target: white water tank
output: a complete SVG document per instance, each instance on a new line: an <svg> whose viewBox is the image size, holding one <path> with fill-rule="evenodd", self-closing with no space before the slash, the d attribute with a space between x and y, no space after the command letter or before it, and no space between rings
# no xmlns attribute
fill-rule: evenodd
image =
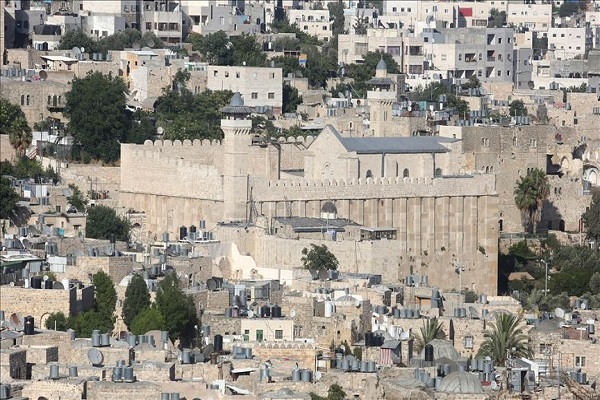
<svg viewBox="0 0 600 400"><path fill-rule="evenodd" d="M64 279L60 282L62 282L64 290L68 290L67 291L70 289L70 280L68 279Z"/></svg>
<svg viewBox="0 0 600 400"><path fill-rule="evenodd" d="M389 325L388 328L388 332L393 339L397 339L398 337L398 327L394 325Z"/></svg>
<svg viewBox="0 0 600 400"><path fill-rule="evenodd" d="M333 314L335 311L335 307L332 301L326 301L325 304L324 316L327 318L331 318Z"/></svg>

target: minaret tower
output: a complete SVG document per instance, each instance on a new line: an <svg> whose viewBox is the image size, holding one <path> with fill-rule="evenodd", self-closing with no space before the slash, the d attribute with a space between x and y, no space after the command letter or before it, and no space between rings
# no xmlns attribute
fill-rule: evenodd
<svg viewBox="0 0 600 400"><path fill-rule="evenodd" d="M225 221L239 221L247 219L248 191L248 155L252 140L251 130L253 122L248 118L252 112L252 108L245 106L242 97L238 91L232 97L229 105L219 109L226 116L221 121L221 127L224 133L223 198L224 202L223 217Z"/></svg>
<svg viewBox="0 0 600 400"><path fill-rule="evenodd" d="M370 79L367 83L370 87L367 93L367 97L370 110L370 127L371 131L374 136L386 136L386 127L391 125L392 106L396 99L396 90L394 81L388 77L387 66L383 58L379 62L376 68L376 74L374 78Z"/></svg>

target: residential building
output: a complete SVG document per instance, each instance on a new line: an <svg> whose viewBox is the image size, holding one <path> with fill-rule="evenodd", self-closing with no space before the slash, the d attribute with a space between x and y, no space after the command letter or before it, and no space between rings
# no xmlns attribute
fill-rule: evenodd
<svg viewBox="0 0 600 400"><path fill-rule="evenodd" d="M288 18L291 24L295 24L301 31L307 34L315 36L322 40L329 40L333 34L332 30L333 22L330 18L328 9L320 10L314 10L300 9L298 10L289 10L288 14Z"/></svg>

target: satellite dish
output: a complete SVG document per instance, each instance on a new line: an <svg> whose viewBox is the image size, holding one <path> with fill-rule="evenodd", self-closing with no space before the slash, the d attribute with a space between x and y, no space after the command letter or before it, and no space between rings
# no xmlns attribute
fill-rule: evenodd
<svg viewBox="0 0 600 400"><path fill-rule="evenodd" d="M53 289L58 290L64 290L64 286L61 282L55 281L53 284Z"/></svg>
<svg viewBox="0 0 600 400"><path fill-rule="evenodd" d="M584 310L588 307L587 306L585 302L582 302L580 306L581 309Z"/></svg>
<svg viewBox="0 0 600 400"><path fill-rule="evenodd" d="M43 281L45 282L49 279L48 275L44 275L43 277Z"/></svg>
<svg viewBox="0 0 600 400"><path fill-rule="evenodd" d="M410 331L405 331L401 332L400 336L399 336L401 341L408 340L410 335Z"/></svg>
<svg viewBox="0 0 600 400"><path fill-rule="evenodd" d="M78 47L76 46L72 48L72 50L73 54L77 55L81 54L82 50Z"/></svg>
<svg viewBox="0 0 600 400"><path fill-rule="evenodd" d="M81 49L81 53L84 53L85 52L85 48L83 47L81 47L80 51Z"/></svg>
<svg viewBox="0 0 600 400"><path fill-rule="evenodd" d="M252 310L248 310L247 313L248 318L253 318L254 316L254 312Z"/></svg>
<svg viewBox="0 0 600 400"><path fill-rule="evenodd" d="M338 92L338 97L341 99L345 99L345 97L344 93L340 92Z"/></svg>
<svg viewBox="0 0 600 400"><path fill-rule="evenodd" d="M135 51L139 51L141 48L139 43L138 42L134 42L132 45L132 47Z"/></svg>
<svg viewBox="0 0 600 400"><path fill-rule="evenodd" d="M163 127L158 127L157 129L157 133L160 135L161 135L165 132L164 131Z"/></svg>
<svg viewBox="0 0 600 400"><path fill-rule="evenodd" d="M565 311L561 308L556 308L554 313L555 317L560 318L564 318L565 314Z"/></svg>
<svg viewBox="0 0 600 400"><path fill-rule="evenodd" d="M96 348L90 348L87 353L88 360L90 361L92 365L102 365L103 360L104 358L102 352Z"/></svg>
<svg viewBox="0 0 600 400"><path fill-rule="evenodd" d="M479 318L479 315L477 311L474 307L470 306L469 307L469 311L472 318L477 319Z"/></svg>
<svg viewBox="0 0 600 400"><path fill-rule="evenodd" d="M215 280L211 278L206 281L206 285L208 290L212 291L216 290L217 286L217 284Z"/></svg>
<svg viewBox="0 0 600 400"><path fill-rule="evenodd" d="M358 299L356 299L354 303L354 304L358 309L361 305L361 301Z"/></svg>
<svg viewBox="0 0 600 400"><path fill-rule="evenodd" d="M48 75L46 71L45 70L41 70L39 73L39 75L40 79L45 80L47 79Z"/></svg>
<svg viewBox="0 0 600 400"><path fill-rule="evenodd" d="M290 313L290 317L294 318L296 316L296 312L295 310L291 310Z"/></svg>
<svg viewBox="0 0 600 400"><path fill-rule="evenodd" d="M146 44L148 47L153 48L155 45L154 41L150 38L148 40L147 38Z"/></svg>

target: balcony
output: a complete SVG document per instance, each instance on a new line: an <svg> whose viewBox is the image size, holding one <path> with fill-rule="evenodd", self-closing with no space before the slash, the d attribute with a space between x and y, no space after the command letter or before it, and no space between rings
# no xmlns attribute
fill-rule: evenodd
<svg viewBox="0 0 600 400"><path fill-rule="evenodd" d="M495 62L496 60L497 59L493 56L488 56L487 59L487 61L491 62Z"/></svg>

